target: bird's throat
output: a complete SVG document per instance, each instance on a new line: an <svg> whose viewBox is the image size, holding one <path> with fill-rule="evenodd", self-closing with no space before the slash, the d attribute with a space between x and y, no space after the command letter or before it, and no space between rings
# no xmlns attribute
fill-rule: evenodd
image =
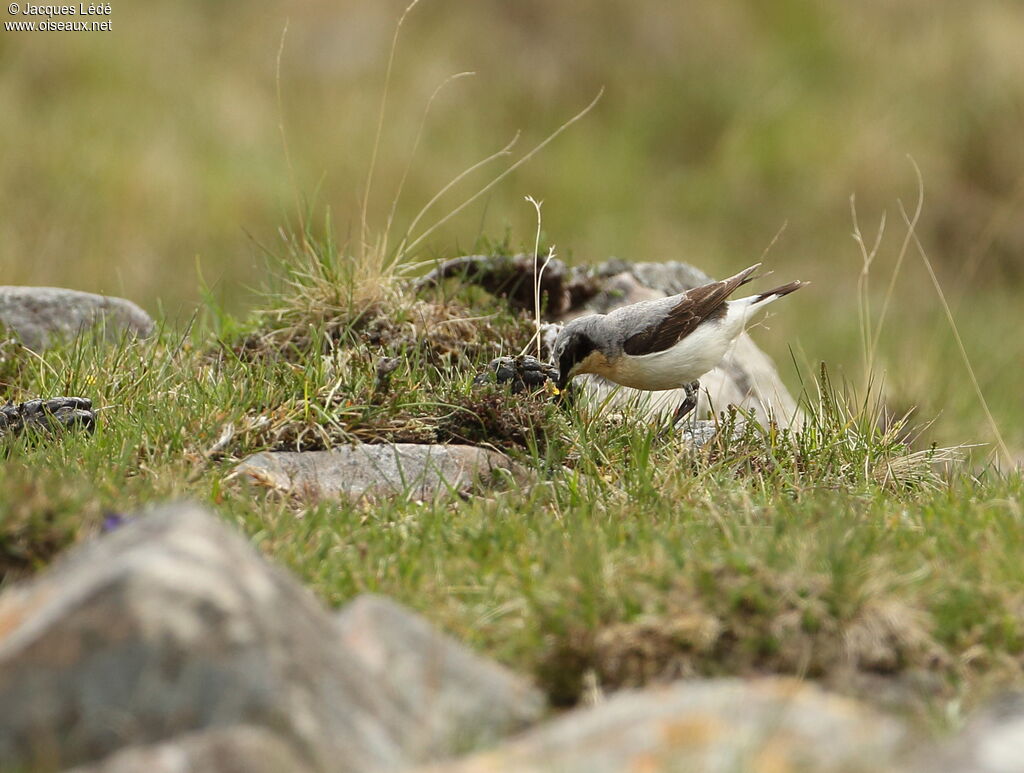
<svg viewBox="0 0 1024 773"><path fill-rule="evenodd" d="M571 376L581 375L587 373L600 375L604 376L611 371L611 365L608 359L601 352L594 350L572 368Z"/></svg>

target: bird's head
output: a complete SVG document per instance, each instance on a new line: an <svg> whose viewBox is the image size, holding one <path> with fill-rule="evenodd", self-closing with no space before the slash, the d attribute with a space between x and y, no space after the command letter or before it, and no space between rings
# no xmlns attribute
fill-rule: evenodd
<svg viewBox="0 0 1024 773"><path fill-rule="evenodd" d="M589 333L585 317L572 321L565 326L556 338L552 351L559 370L559 378L557 384L558 390L564 390L569 381L577 375L588 371L588 358L598 349L593 339Z"/></svg>

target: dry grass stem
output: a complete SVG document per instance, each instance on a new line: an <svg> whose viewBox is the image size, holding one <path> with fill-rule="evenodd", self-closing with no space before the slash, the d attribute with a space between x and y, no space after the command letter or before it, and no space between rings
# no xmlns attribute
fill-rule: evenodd
<svg viewBox="0 0 1024 773"><path fill-rule="evenodd" d="M542 141L488 183L426 230L400 251L399 258L409 253L435 230L470 205L520 167L531 159L567 129L588 114L599 102L604 92L603 87L589 104L550 134Z"/></svg>
<svg viewBox="0 0 1024 773"><path fill-rule="evenodd" d="M940 302L976 396L985 416L1004 462L1011 468L1015 465L1016 461L1005 441L984 395L949 305L928 255L918 237L914 225L915 220L909 217L901 200L899 204L901 213L909 233L930 277L933 287ZM919 167L911 158L918 182L918 209L915 213L915 219L920 210L924 195L924 183Z"/></svg>

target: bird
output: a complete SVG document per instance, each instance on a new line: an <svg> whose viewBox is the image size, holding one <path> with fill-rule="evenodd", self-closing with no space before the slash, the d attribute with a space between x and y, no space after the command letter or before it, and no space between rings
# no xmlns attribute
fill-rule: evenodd
<svg viewBox="0 0 1024 773"><path fill-rule="evenodd" d="M743 330L749 317L770 303L803 287L808 282L794 281L759 294L733 300L728 298L737 288L753 279L752 275L762 264L758 263L726 279L706 284L669 297L643 301L618 308L606 314L591 314L571 320L558 334L552 349L559 373L556 387L562 393L570 381L580 374L595 374L617 384L640 390L657 391L683 388L687 396L674 414L673 423L677 423L696 407L700 377L717 366L733 342Z"/></svg>

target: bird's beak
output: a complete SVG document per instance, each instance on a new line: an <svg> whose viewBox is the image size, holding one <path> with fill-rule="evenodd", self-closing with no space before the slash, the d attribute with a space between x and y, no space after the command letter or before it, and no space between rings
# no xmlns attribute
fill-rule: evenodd
<svg viewBox="0 0 1024 773"><path fill-rule="evenodd" d="M559 355L557 363L558 375L555 385L560 394L564 392L572 376L572 370L573 366L569 357L563 353Z"/></svg>
<svg viewBox="0 0 1024 773"><path fill-rule="evenodd" d="M561 376L557 379L549 382L550 387L549 392L552 396L553 401L558 404L563 403L567 397L566 386L567 388L568 379L563 379Z"/></svg>
<svg viewBox="0 0 1024 773"><path fill-rule="evenodd" d="M570 380L571 367L568 362L564 361L559 363L558 370L559 375L555 383L559 392L564 392Z"/></svg>

